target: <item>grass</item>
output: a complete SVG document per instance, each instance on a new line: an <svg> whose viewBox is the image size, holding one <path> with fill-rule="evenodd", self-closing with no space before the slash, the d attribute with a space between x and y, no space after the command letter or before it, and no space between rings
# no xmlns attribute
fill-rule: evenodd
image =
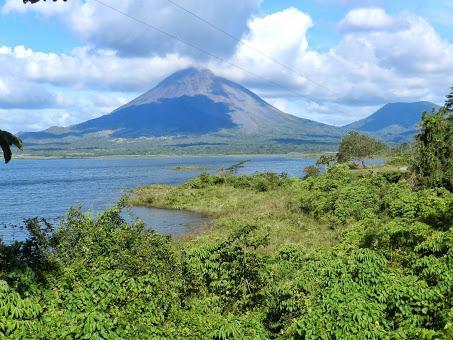
<svg viewBox="0 0 453 340"><path fill-rule="evenodd" d="M334 245L338 239L337 232L305 215L293 208L293 201L299 189L299 179L290 179L287 185L270 191L260 192L250 188L236 188L228 184L216 185L196 189L186 184L178 186L158 185L153 185L140 188L134 191L130 199L130 204L140 206L184 210L211 216L212 224L203 232L183 236L176 241L187 245L208 242L222 237L233 230L248 225L254 225L264 234L268 234L270 238L270 245L265 251L272 253L284 245L297 245L307 250L316 250Z"/></svg>
<svg viewBox="0 0 453 340"><path fill-rule="evenodd" d="M271 253L279 249L284 245L296 245L308 251L330 248L341 241L339 232L303 213L295 208L297 197L303 196L302 180L294 178L285 180L284 185L264 191L260 191L252 187L238 187L232 184L232 178L238 178L228 174L222 174L226 180L223 184L210 184L200 187L195 187L189 183L177 186L161 185L151 185L134 190L130 198L130 205L160 208L184 210L210 216L213 220L208 227L196 232L176 237L176 243L185 245L198 244L222 238L234 230L249 225L257 226L261 232L270 235L270 245L266 250ZM375 174L392 172L396 173L405 171L404 165L376 164L362 168L349 170L356 178Z"/></svg>
<svg viewBox="0 0 453 340"><path fill-rule="evenodd" d="M351 173L355 175L361 175L366 174L370 172L376 173L397 172L407 172L409 166L405 165L395 165L384 163L385 164L381 164L369 165L364 168L361 167L357 169L351 169Z"/></svg>

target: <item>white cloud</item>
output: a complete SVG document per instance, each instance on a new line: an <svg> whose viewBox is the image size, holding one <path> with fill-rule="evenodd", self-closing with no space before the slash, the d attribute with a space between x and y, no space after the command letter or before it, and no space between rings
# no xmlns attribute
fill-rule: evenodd
<svg viewBox="0 0 453 340"><path fill-rule="evenodd" d="M41 130L50 126L57 125L63 126L68 124L68 115L65 111L41 110L35 110L31 111L27 110L6 110L0 109L0 124L1 128L12 132L25 131L34 131Z"/></svg>
<svg viewBox="0 0 453 340"><path fill-rule="evenodd" d="M39 109L43 108L54 107L60 104L58 96L39 85L31 82L17 80L16 78L6 77L0 78L0 107L7 109Z"/></svg>
<svg viewBox="0 0 453 340"><path fill-rule="evenodd" d="M57 3L41 2L32 6L24 6L21 1L13 0L7 0L3 9L5 13L16 12L33 11L49 16L56 15L76 33L83 43L93 45L99 48L116 50L120 55L133 56L155 55L162 56L175 53L205 58L199 51L188 46L139 22L144 22L192 44L220 55L226 56L234 52L236 44L235 40L227 39L223 35L169 2L165 0L102 0L106 7L99 2L91 0L72 0L65 3L60 1ZM175 3L199 14L206 19L234 35L240 37L247 29L247 22L252 13L258 10L261 0L243 0L239 1L223 0L212 1L208 0L174 0ZM118 12L119 11L137 19L136 21ZM109 6L117 10L112 10Z"/></svg>
<svg viewBox="0 0 453 340"><path fill-rule="evenodd" d="M308 49L307 32L314 24L310 16L294 8L289 8L283 11L261 17L252 18L249 23L249 33L245 35L235 54L229 61L253 73L252 74L236 69L232 73L230 64L226 63L220 67L215 65L211 66L220 74L233 79L244 82L248 85L261 90L261 94L272 98L272 93L279 96L286 91L286 95L293 96L302 94L311 96L315 92L322 97L322 91L307 80L306 76L315 72L320 65L321 55Z"/></svg>
<svg viewBox="0 0 453 340"><path fill-rule="evenodd" d="M400 19L395 18L389 15L381 8L359 8L357 9L351 10L339 24L339 28L343 31L348 32L375 31L392 31L399 30L407 26L405 21Z"/></svg>
<svg viewBox="0 0 453 340"><path fill-rule="evenodd" d="M56 97L65 104L46 109L35 108L31 110L6 108L2 105L0 107L0 128L15 132L20 131L39 131L47 128L51 126L68 126L101 116L110 112L131 100L135 95L131 94L125 97L122 93L108 92L95 92L78 91L63 95L57 92Z"/></svg>
<svg viewBox="0 0 453 340"><path fill-rule="evenodd" d="M271 57L284 62L298 72L289 72L244 46L240 47L233 60L238 64L245 65L255 73L278 81L292 90L286 92L274 89L261 80L245 73L233 74L236 78L249 83L267 98L285 98L290 101L296 91L307 103L295 105L287 104L293 113L309 118L317 118L322 117L322 121L330 123L346 123L360 117L364 112L363 108L369 109L393 101L408 101L429 100L441 103L444 95L453 81L453 45L441 39L434 29L424 19L407 13L391 16L383 11L372 8L351 10L342 22L355 20L355 30L349 30L343 37L339 44L323 54L310 50L306 42L307 31L312 25L311 18L294 8L261 18L253 19L250 24L250 33L244 38L247 43L252 44ZM369 22L362 21L362 17L370 18ZM365 26L360 30L359 22ZM228 74L227 65L224 74ZM397 22L392 27L388 25Z"/></svg>
<svg viewBox="0 0 453 340"><path fill-rule="evenodd" d="M85 48L79 48L68 54L61 54L36 52L21 46L10 48L5 46L0 48L0 69L3 73L29 80L43 85L48 84L65 87L81 89L87 88L92 89L110 90L137 91L145 90L162 78L175 71L193 64L193 59L173 54L162 57L120 57L113 51Z"/></svg>

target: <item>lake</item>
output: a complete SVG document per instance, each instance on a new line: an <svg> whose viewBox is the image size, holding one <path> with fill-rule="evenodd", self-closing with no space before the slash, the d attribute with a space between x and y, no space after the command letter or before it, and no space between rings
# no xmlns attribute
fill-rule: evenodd
<svg viewBox="0 0 453 340"><path fill-rule="evenodd" d="M215 173L217 170L203 171L177 171L173 169L178 166L193 167L225 168L244 160L250 160L237 172L242 175L268 171L279 173L285 172L290 176L302 176L304 167L314 164L315 160L286 156L221 156L217 157L147 157L75 159L29 160L14 160L6 166L0 164L0 193L2 200L0 211L0 235L6 243L16 239L24 239L25 231L12 225L22 225L24 220L33 217L43 217L55 223L65 214L69 207L79 205L85 210L90 210L95 213L113 205L122 194L128 190L139 186L156 183L173 185L182 183L204 172ZM155 209L134 208L131 213L144 220L146 224L162 233L178 234L203 221L202 217L190 213L166 211Z"/></svg>

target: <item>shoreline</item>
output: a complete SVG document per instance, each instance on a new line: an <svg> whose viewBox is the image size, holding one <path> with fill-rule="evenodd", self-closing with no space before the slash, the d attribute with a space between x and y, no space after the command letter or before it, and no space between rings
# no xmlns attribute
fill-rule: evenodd
<svg viewBox="0 0 453 340"><path fill-rule="evenodd" d="M14 158L15 161L32 160L53 160L76 159L116 159L139 158L191 158L214 157L274 157L279 156L284 157L306 159L317 158L324 153L269 153L261 154L254 153L250 154L183 154L185 155L174 154L132 155L128 154L108 155L77 155L47 156L21 155L16 155Z"/></svg>

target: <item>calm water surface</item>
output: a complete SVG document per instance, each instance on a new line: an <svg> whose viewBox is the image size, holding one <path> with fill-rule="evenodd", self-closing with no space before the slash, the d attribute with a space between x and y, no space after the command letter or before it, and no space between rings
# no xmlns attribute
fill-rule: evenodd
<svg viewBox="0 0 453 340"><path fill-rule="evenodd" d="M214 168L225 168L244 160L250 160L239 171L240 175L269 171L278 173L285 172L290 176L301 176L305 167L314 163L315 160L284 156L225 156L223 157L181 157L123 158L71 159L41 160L15 160L6 166L0 165L0 196L2 200L0 207L0 236L7 242L13 239L23 239L24 231L12 225L22 225L24 219L32 217L43 217L55 223L72 206L81 205L84 210L90 210L95 213L113 205L124 191L143 185L156 183L167 184L180 184L204 172L214 173L217 171L176 171L172 169L177 166L198 166ZM175 234L181 233L193 225L207 222L201 217L190 213L166 211L155 209L133 208L132 213L142 219L150 226L162 233Z"/></svg>

